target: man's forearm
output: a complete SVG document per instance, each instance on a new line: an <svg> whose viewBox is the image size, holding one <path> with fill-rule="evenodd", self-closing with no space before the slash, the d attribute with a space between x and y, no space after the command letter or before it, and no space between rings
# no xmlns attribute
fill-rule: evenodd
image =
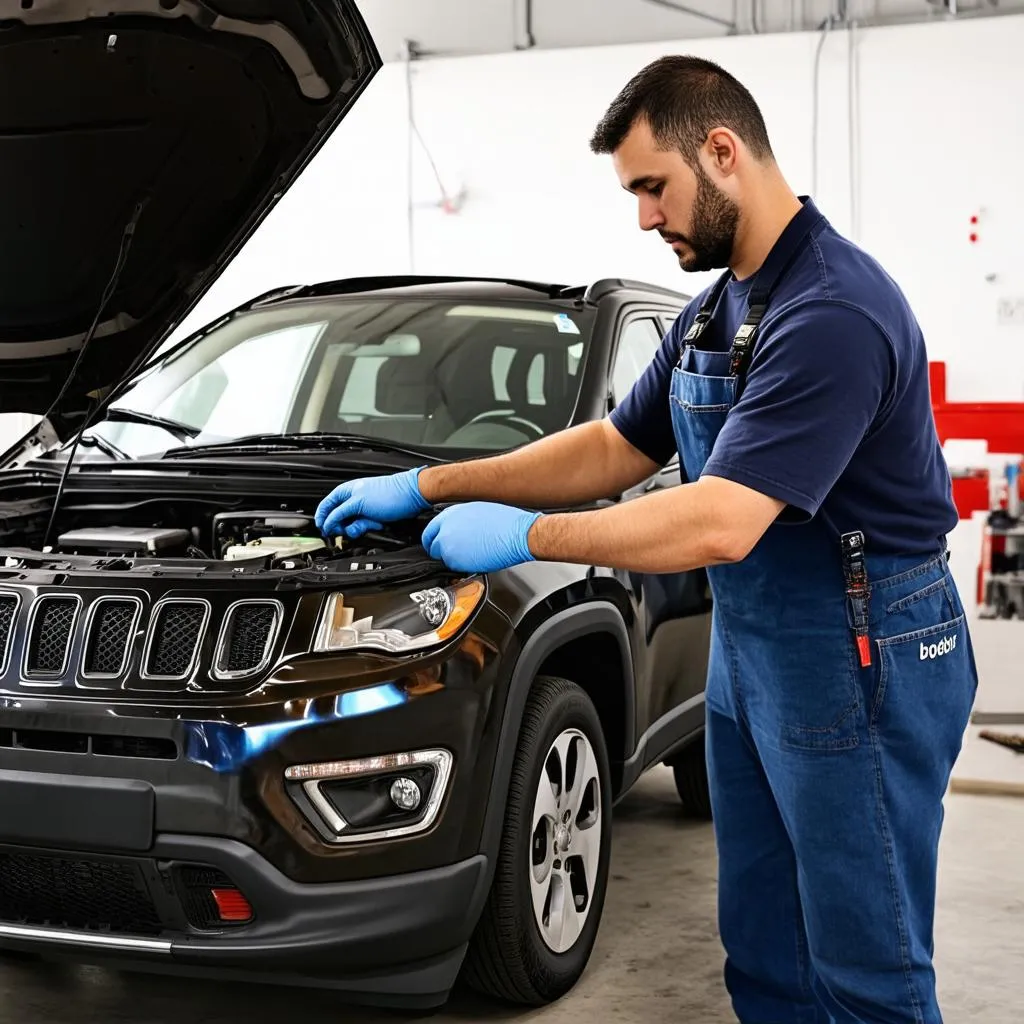
<svg viewBox="0 0 1024 1024"><path fill-rule="evenodd" d="M568 507L615 495L643 480L656 469L655 464L625 442L608 422L599 421L585 424L541 439L521 448L495 456L429 467L419 474L419 486L424 498L434 504L460 501L483 500L533 508Z"/></svg>
<svg viewBox="0 0 1024 1024"><path fill-rule="evenodd" d="M681 485L604 509L542 516L533 524L528 537L529 550L537 560L560 561L651 573L676 572L742 560L783 508L783 503L745 490L743 501L732 505L736 487L725 481L705 478L696 483Z"/></svg>

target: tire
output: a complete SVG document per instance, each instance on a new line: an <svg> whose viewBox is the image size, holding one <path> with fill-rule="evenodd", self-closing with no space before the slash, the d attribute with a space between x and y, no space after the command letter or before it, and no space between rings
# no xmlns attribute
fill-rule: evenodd
<svg viewBox="0 0 1024 1024"><path fill-rule="evenodd" d="M706 763L705 743L703 737L699 740L691 743L671 762L677 792L688 817L709 821L713 818L709 782Z"/></svg>
<svg viewBox="0 0 1024 1024"><path fill-rule="evenodd" d="M605 901L611 848L611 791L607 751L603 731L592 701L579 686L565 679L543 676L536 679L526 704L512 770L500 848L491 890L468 950L463 972L463 982L480 994L509 1003L532 1006L547 1005L571 990L584 972L594 946ZM589 753L582 774L583 791L570 810L564 808L572 793L556 795L548 784L562 825L556 830L550 818L540 821L535 835L533 823L540 810L542 773L563 779L558 765L568 753L570 766L579 766L572 749ZM538 893L571 895L570 882L575 886L576 898L564 907L564 923L576 929L558 941L546 937L534 908L534 860L538 874L547 876L536 883ZM541 912L553 931L559 915L540 897ZM567 857L556 856L568 841ZM579 777L571 770L571 781Z"/></svg>

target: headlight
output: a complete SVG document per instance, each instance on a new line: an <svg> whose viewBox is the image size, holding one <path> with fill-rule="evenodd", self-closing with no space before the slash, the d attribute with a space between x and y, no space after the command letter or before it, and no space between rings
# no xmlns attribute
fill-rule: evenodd
<svg viewBox="0 0 1024 1024"><path fill-rule="evenodd" d="M438 645L452 638L465 624L479 605L484 595L484 583L478 579L471 579L450 587L437 587L418 590L383 601L375 597L373 611L361 608L358 597L353 605L347 604L345 594L333 593L329 595L317 629L314 647L315 652L374 649L397 655Z"/></svg>

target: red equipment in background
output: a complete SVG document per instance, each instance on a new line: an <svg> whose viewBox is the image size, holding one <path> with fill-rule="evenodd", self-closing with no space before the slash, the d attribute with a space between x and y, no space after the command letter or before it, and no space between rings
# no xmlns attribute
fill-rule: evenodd
<svg viewBox="0 0 1024 1024"><path fill-rule="evenodd" d="M931 362L929 368L932 406L941 444L950 439L983 439L987 441L989 451L995 453L1024 453L1024 402L948 402L946 395L946 367L944 362Z"/></svg>
<svg viewBox="0 0 1024 1024"><path fill-rule="evenodd" d="M990 453L1024 453L1024 402L949 402L946 393L946 364L941 361L929 363L929 377L933 412L940 442L944 444L948 440L985 440ZM988 469L975 469L953 475L953 495L961 518L969 518L974 511L986 511L990 509L990 482ZM1024 478L1021 494L1024 499Z"/></svg>
<svg viewBox="0 0 1024 1024"><path fill-rule="evenodd" d="M949 402L946 393L946 366L944 362L931 362L929 368L932 407L940 443L950 440L984 440L990 453L1011 456L1024 453L1024 402ZM975 511L990 512L1008 505L1007 497L991 496L989 469L980 468L953 473L953 496L961 519L970 518ZM981 557L977 575L977 599L980 606L986 604L986 581L992 575L994 559L1005 558L1007 550L1007 528L994 528L989 524L983 536ZM1024 472L1017 477L1020 496L1024 502ZM1017 533L1020 527L1010 527L1011 532Z"/></svg>

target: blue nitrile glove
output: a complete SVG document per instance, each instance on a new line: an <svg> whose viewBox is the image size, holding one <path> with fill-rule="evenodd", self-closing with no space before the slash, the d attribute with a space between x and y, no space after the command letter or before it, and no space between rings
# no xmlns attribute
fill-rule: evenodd
<svg viewBox="0 0 1024 1024"><path fill-rule="evenodd" d="M349 538L356 539L368 530L381 529L381 523L409 519L430 506L419 491L418 475L423 466L408 471L376 477L358 478L339 485L322 500L315 515L315 523L324 536L331 536L344 532Z"/></svg>
<svg viewBox="0 0 1024 1024"><path fill-rule="evenodd" d="M492 572L534 560L527 541L530 528L541 514L500 504L485 502L470 502L445 508L426 527L422 535L422 545L430 556L443 562L448 568L461 572Z"/></svg>

